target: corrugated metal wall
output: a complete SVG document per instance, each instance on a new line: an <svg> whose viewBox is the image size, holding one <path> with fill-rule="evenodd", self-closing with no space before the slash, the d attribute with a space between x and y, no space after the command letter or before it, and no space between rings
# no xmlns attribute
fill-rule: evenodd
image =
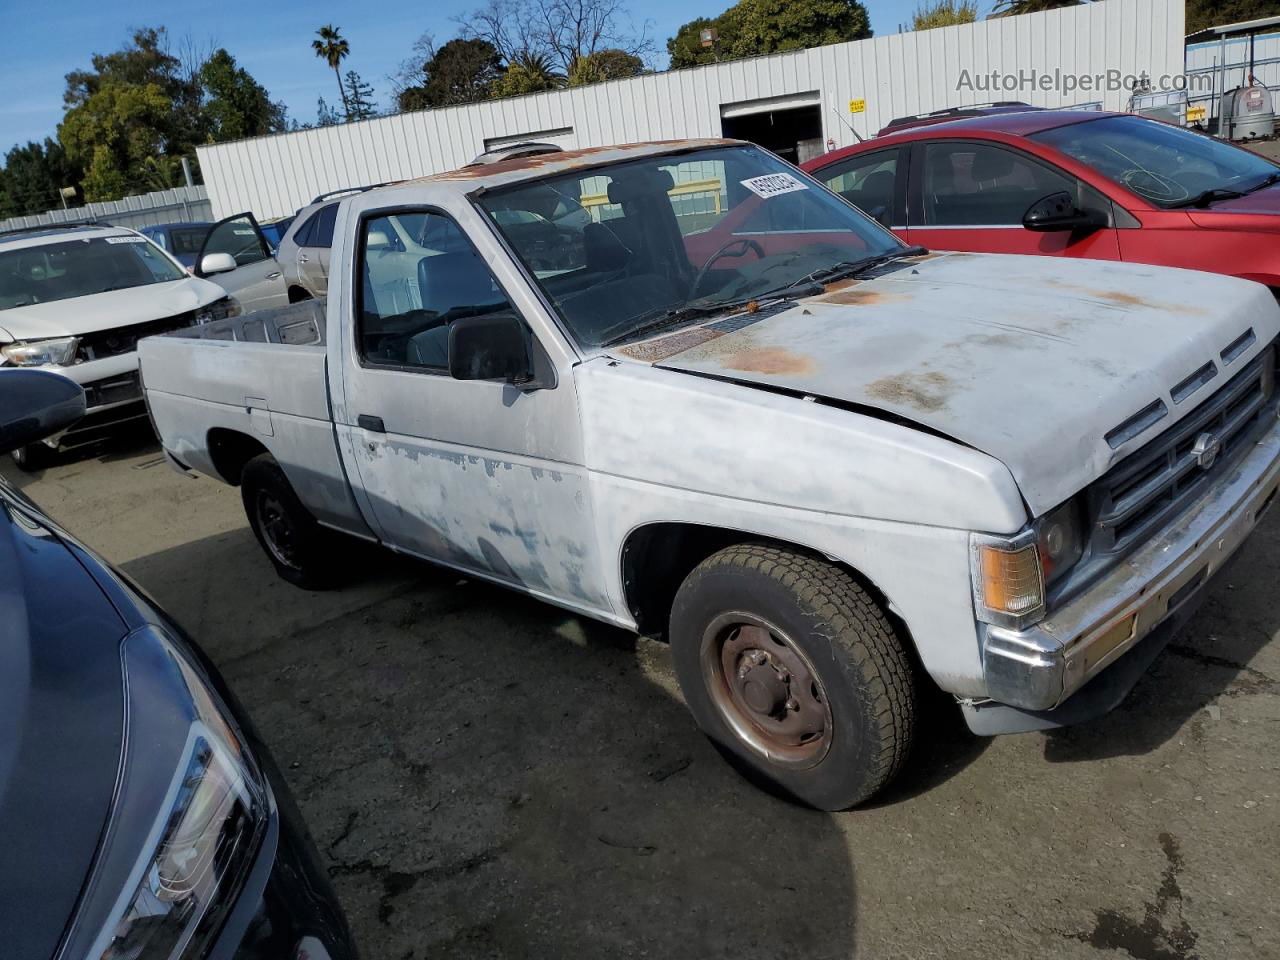
<svg viewBox="0 0 1280 960"><path fill-rule="evenodd" d="M816 91L822 106L823 135L843 146L854 139L837 115L853 122L863 137L872 134L893 117L997 99L1019 99L1047 107L1100 99L1107 108L1124 109L1128 91L1076 93L1040 89L988 92L956 89L963 70L976 74L1060 71L1094 75L1114 69L1122 72L1179 75L1183 69L1184 0L1108 0L1081 6L916 33L906 33L776 55L453 108L396 115L370 121L199 148L200 165L218 217L249 209L263 219L288 214L321 192L349 186L422 176L463 165L496 139L547 136L568 147L675 138L721 135L721 106ZM866 113L849 115L851 99L865 99Z"/></svg>
<svg viewBox="0 0 1280 960"><path fill-rule="evenodd" d="M0 221L0 231L89 219L103 220L115 225L136 228L147 225L183 221L202 221L211 219L212 209L205 186L183 187L124 198L118 201L93 203L65 210L56 209L37 215L17 217Z"/></svg>

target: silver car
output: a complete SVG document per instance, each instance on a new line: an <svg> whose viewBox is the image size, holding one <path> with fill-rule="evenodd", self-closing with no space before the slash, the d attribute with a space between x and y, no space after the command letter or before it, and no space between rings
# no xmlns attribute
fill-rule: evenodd
<svg viewBox="0 0 1280 960"><path fill-rule="evenodd" d="M383 185L372 185L337 190L319 195L309 204L298 211L290 228L280 242L276 257L284 272L289 302L325 297L327 293L330 254L336 217L340 198Z"/></svg>

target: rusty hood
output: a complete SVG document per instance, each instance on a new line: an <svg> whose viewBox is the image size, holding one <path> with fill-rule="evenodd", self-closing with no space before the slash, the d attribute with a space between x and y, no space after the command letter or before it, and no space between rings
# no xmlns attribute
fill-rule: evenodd
<svg viewBox="0 0 1280 960"><path fill-rule="evenodd" d="M998 458L1009 468L1034 514L1039 515L1075 494L1118 460L1188 414L1262 350L1280 333L1280 308L1265 286L1207 273L1066 258L943 254L914 259L875 279L834 283L823 292L785 307L723 318L613 350L614 355L669 369L763 385L879 411L922 425ZM1121 440L1123 425L1157 402L1167 411L1159 420ZM1185 382L1197 375L1207 382L1186 394Z"/></svg>

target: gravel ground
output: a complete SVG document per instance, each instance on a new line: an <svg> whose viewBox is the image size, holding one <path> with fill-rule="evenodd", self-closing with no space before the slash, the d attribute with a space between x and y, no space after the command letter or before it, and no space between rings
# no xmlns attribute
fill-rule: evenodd
<svg viewBox="0 0 1280 960"><path fill-rule="evenodd" d="M908 958L1012 957L1162 960L1280 957L1280 645L1275 583L1280 572L1280 514L1273 512L1184 632L1119 710L1097 723L1070 731L982 740L970 736L946 700L932 705L906 776L873 807L832 816L769 797L738 778L694 729L675 686L666 647L425 565L352 553L352 584L331 594L304 593L277 580L246 527L236 490L172 474L151 444L138 442L28 476L2 470L76 534L135 577L202 641L256 718L293 785L367 958L589 957Z"/></svg>

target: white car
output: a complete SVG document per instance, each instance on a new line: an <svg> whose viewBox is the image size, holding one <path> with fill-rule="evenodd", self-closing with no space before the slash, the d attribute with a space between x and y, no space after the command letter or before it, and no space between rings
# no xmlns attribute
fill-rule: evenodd
<svg viewBox="0 0 1280 960"><path fill-rule="evenodd" d="M1222 275L1072 258L931 253L903 243L817 182L757 146L729 141L674 142L526 157L363 193L340 201L327 299L142 341L147 401L172 463L240 486L250 523L280 575L299 586L321 586L353 565L335 531L371 540L630 629L667 634L683 695L702 729L728 753L791 796L830 810L867 800L908 757L922 683L954 695L972 730L987 735L1074 724L1114 708L1173 634L1213 576L1253 530L1280 487L1280 402L1275 389L1280 309L1266 286ZM520 229L535 218L556 226L561 244L547 265L543 230ZM405 235L432 239L433 250L406 244Z"/></svg>
<svg viewBox="0 0 1280 960"><path fill-rule="evenodd" d="M139 378L136 346L139 338L238 315L240 305L217 284L189 275L178 262L141 234L129 229L97 224L51 226L0 235L0 376L10 369L40 367L66 376L85 387L87 415L67 430L39 444L21 448L12 454L19 466L30 470L49 449L68 449L96 441L120 425L146 417Z"/></svg>

